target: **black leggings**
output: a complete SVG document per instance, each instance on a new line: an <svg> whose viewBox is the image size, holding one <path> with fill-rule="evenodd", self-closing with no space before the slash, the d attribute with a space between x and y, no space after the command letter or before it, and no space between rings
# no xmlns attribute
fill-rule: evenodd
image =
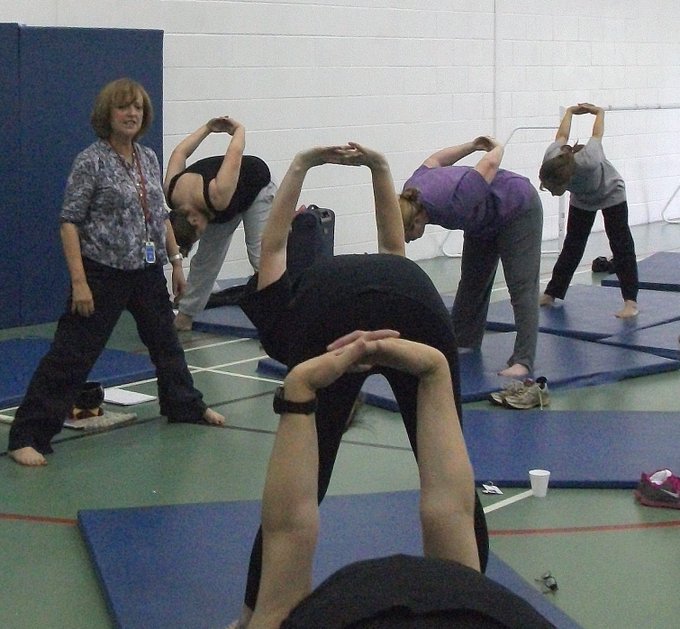
<svg viewBox="0 0 680 629"><path fill-rule="evenodd" d="M628 223L628 207L625 201L620 204L602 209L605 230L613 256L615 272L619 280L623 299L636 301L638 292L638 272L634 242ZM596 212L583 210L570 205L568 216L566 236L562 250L554 267L551 279L544 293L555 298L564 299L573 275L583 256L586 244L595 219Z"/></svg>
<svg viewBox="0 0 680 629"><path fill-rule="evenodd" d="M449 313L437 293L433 294L431 303L424 304L405 297L377 291L370 291L353 298L351 302L336 301L307 308L300 305L298 323L292 347L291 367L323 352L329 342L356 329L394 329L400 331L402 338L424 343L440 349L449 361L458 414L462 418L457 346ZM321 502L327 491L338 450L350 412L364 381L369 374L346 374L330 386L318 392L318 406L316 417L319 451L319 474L318 501ZM416 395L418 383L416 377L391 369L381 369L393 390L413 452L417 459L416 423ZM260 580L262 551L262 529L257 534L251 556L245 598L246 605L254 610ZM488 556L488 536L485 517L478 497L475 493L475 528L482 569L486 567ZM320 316L324 310L332 315Z"/></svg>

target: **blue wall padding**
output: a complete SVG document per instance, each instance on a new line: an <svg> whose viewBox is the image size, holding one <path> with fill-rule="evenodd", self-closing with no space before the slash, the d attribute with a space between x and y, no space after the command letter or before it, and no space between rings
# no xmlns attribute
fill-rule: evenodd
<svg viewBox="0 0 680 629"><path fill-rule="evenodd" d="M595 340L680 319L680 295L672 292L645 290L639 291L638 300L640 311L638 316L627 319L619 319L613 315L623 307L623 301L619 289L608 287L580 285L572 285L567 293L564 301L558 300L553 307L540 307L539 312L539 331L591 340ZM509 299L490 304L487 319L487 329L504 331L515 330L514 316Z"/></svg>
<svg viewBox="0 0 680 629"><path fill-rule="evenodd" d="M260 518L260 501L242 501L134 508L79 511L78 521L116 625L121 629L212 629L225 626L237 617L242 603L249 552ZM328 496L321 505L321 529L315 563L315 584L346 564L359 560L400 553L423 555L418 512L418 491L405 491L351 496ZM491 552L487 575L521 596L561 629L577 629L578 625L517 573Z"/></svg>
<svg viewBox="0 0 680 629"><path fill-rule="evenodd" d="M0 341L0 409L18 405L24 396L31 378L40 360L50 347L52 341L42 338L26 338ZM146 354L135 354L119 350L105 349L91 370L89 379L100 382L107 387L155 377L155 368Z"/></svg>
<svg viewBox="0 0 680 629"><path fill-rule="evenodd" d="M642 472L651 473L661 468L680 469L680 451L672 435L677 434L680 423L680 412L592 411L515 410L497 407L489 410L465 410L463 416L464 435L478 484L492 479L498 486L529 486L528 470L535 468L551 470L550 483L552 487L575 488L632 488L636 486Z"/></svg>
<svg viewBox="0 0 680 629"><path fill-rule="evenodd" d="M680 369L680 361L627 348L611 346L570 337L539 333L534 375L547 377L550 388L589 386L622 380L628 378ZM508 379L498 376L497 372L505 367L505 361L511 355L515 337L515 333L486 333L481 350L473 352L461 352L459 356L462 402L472 402L486 399L489 393L502 389ZM398 410L397 403L386 379L379 375L371 375L362 388L366 403L393 411ZM259 360L257 370L262 373L284 376L286 372L285 366L270 358Z"/></svg>
<svg viewBox="0 0 680 629"><path fill-rule="evenodd" d="M680 292L680 252L658 252L638 262L639 286L642 289ZM603 286L616 287L621 286L617 276L613 275L603 279L600 284Z"/></svg>
<svg viewBox="0 0 680 629"><path fill-rule="evenodd" d="M15 24L0 24L0 112L0 173L2 173L2 182L0 186L0 223L4 237L3 260L0 266L0 328L19 326L21 321L21 298L20 271L22 248L19 238L22 216L21 212L20 163L19 100L19 26Z"/></svg>
<svg viewBox="0 0 680 629"><path fill-rule="evenodd" d="M11 320L0 319L1 326L36 324L56 320L62 312L69 286L68 275L61 247L58 218L63 198L65 182L76 154L96 139L89 118L96 94L108 81L125 76L138 80L148 91L156 112L155 121L143 141L155 150L162 165L162 112L163 32L155 30L36 27L2 25L18 29L18 48L15 54L18 60L18 114L11 119L1 138L4 150L6 137L19 137L18 157L12 162L17 176L17 193L1 211L20 218L12 237L13 246L7 249L9 260L3 265L13 270L9 286L2 289L18 295L17 311Z"/></svg>

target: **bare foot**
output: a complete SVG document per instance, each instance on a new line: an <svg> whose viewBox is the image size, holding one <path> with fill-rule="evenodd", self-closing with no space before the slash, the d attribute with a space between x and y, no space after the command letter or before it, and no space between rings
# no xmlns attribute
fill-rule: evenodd
<svg viewBox="0 0 680 629"><path fill-rule="evenodd" d="M225 417L219 413L210 408L207 408L204 413L203 418L206 422L212 425L221 426L225 426Z"/></svg>
<svg viewBox="0 0 680 629"><path fill-rule="evenodd" d="M498 372L499 376L507 377L521 380L525 378L529 375L529 371L527 367L519 363L516 363Z"/></svg>
<svg viewBox="0 0 680 629"><path fill-rule="evenodd" d="M177 331L190 331L192 328L192 317L191 317L180 312L178 312L174 320L174 326Z"/></svg>
<svg viewBox="0 0 680 629"><path fill-rule="evenodd" d="M544 293L540 296L539 301L539 306L541 307L554 305L555 299L550 295Z"/></svg>
<svg viewBox="0 0 680 629"><path fill-rule="evenodd" d="M31 446L8 451L8 455L18 463L27 466L42 466L47 465L47 461L44 456L32 447Z"/></svg>
<svg viewBox="0 0 680 629"><path fill-rule="evenodd" d="M636 301L630 300L625 300L623 309L615 313L615 317L623 319L630 318L637 316L639 312Z"/></svg>

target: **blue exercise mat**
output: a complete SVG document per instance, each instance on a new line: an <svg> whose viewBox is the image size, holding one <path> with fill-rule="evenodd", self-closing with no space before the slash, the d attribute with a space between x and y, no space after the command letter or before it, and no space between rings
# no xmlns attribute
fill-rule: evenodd
<svg viewBox="0 0 680 629"><path fill-rule="evenodd" d="M243 338L257 338L258 334L256 328L238 305L225 305L206 309L193 318L193 330L235 336ZM221 290L245 284L249 278L233 278L225 280L218 280L217 284Z"/></svg>
<svg viewBox="0 0 680 629"><path fill-rule="evenodd" d="M0 408L5 408L19 404L24 396L31 378L40 360L50 348L52 340L43 338L25 338L0 341ZM119 350L105 349L91 370L89 379L101 382L103 386L107 387L155 377L155 369L147 355L131 353Z"/></svg>
<svg viewBox="0 0 680 629"><path fill-rule="evenodd" d="M212 308L205 310L198 315L193 320L193 330L218 334L230 335L242 338L257 338L258 334L256 328L245 314L239 305L229 305Z"/></svg>
<svg viewBox="0 0 680 629"><path fill-rule="evenodd" d="M672 322L608 337L598 340L599 343L629 348L639 351L646 352L671 359L680 360L680 320Z"/></svg>
<svg viewBox="0 0 680 629"><path fill-rule="evenodd" d="M635 488L642 472L650 473L660 468L680 469L680 450L673 434L677 435L680 424L680 412L672 413L661 412L514 410L497 407L489 410L464 410L464 433L477 482L492 480L499 486L529 486L528 470L535 468L551 470L550 485L554 487L573 488Z"/></svg>
<svg viewBox="0 0 680 629"><path fill-rule="evenodd" d="M638 262L639 288L651 290L680 292L680 252L658 252ZM616 275L604 278L601 282L602 286L619 287L620 283Z"/></svg>
<svg viewBox="0 0 680 629"><path fill-rule="evenodd" d="M78 515L79 524L116 625L119 629L212 629L225 626L238 615L242 602L250 548L259 522L260 501L236 502L82 511ZM362 495L326 497L321 508L321 528L315 564L315 584L341 567L355 561L400 553L422 556L417 491ZM545 596L492 553L486 574L525 599L560 629L579 628L573 620L547 600Z"/></svg>
<svg viewBox="0 0 680 629"><path fill-rule="evenodd" d="M680 369L679 361L623 347L617 347L568 337L539 333L534 374L547 377L550 388L589 386L618 381L623 379ZM505 362L512 352L515 337L514 333L486 333L480 351L461 352L459 356L460 366L462 402L472 402L486 399L491 392L501 390L508 380L497 375L498 371L505 367ZM379 375L372 375L366 381L362 389L366 403L393 411L399 410L396 401L387 380ZM286 367L270 358L259 360L257 371L285 377Z"/></svg>
<svg viewBox="0 0 680 629"><path fill-rule="evenodd" d="M638 300L640 311L638 316L627 319L616 318L613 314L622 308L623 302L619 289L609 287L578 285L571 285L564 301L559 300L551 307L540 307L539 312L539 331L590 340L595 340L680 319L680 294L669 292L646 290L639 291ZM487 329L505 331L515 330L513 311L509 299L490 304L487 319Z"/></svg>

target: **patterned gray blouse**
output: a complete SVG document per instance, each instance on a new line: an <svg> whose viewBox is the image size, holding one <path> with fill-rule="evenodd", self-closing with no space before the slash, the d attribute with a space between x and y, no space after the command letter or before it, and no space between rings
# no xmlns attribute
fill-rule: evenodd
<svg viewBox="0 0 680 629"><path fill-rule="evenodd" d="M67 182L60 220L78 226L82 256L102 264L122 270L133 270L145 267L145 242L150 241L154 242L157 262L167 264L165 219L169 216L165 208L158 158L153 150L139 144L134 144L144 178L148 210L148 220L146 220L138 192L140 185L138 170L135 165L127 165L106 140L98 140L77 155Z"/></svg>

